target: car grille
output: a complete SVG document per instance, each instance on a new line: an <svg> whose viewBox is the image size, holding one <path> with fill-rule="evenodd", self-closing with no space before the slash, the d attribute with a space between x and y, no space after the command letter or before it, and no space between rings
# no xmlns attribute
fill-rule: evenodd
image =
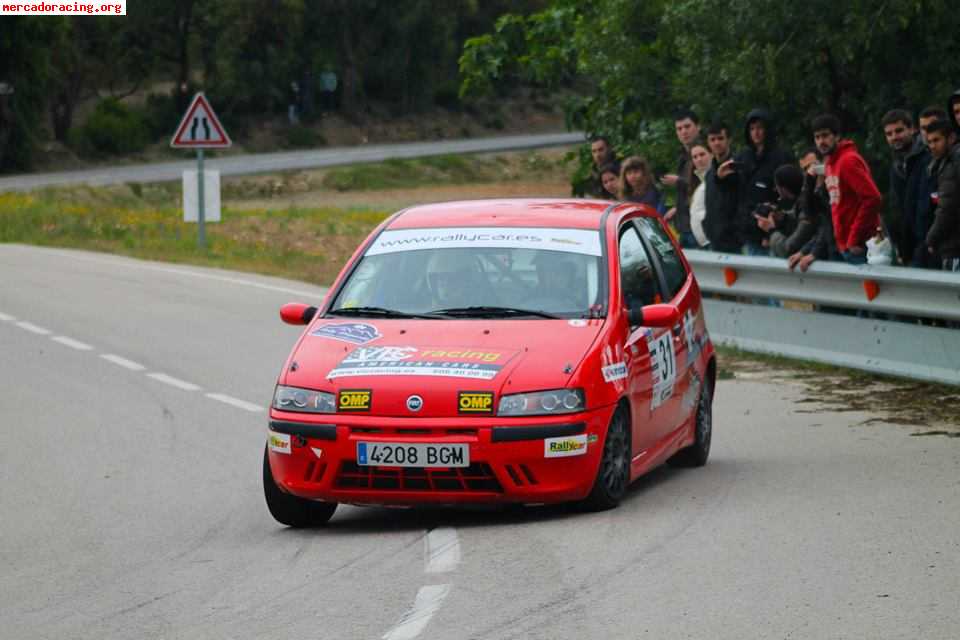
<svg viewBox="0 0 960 640"><path fill-rule="evenodd" d="M434 428L419 428L399 427L395 428L387 427L364 427L353 426L349 427L351 434L377 434L398 435L402 436L407 435L435 435L439 436L446 435L476 436L478 433L478 428L456 428L452 427Z"/></svg>
<svg viewBox="0 0 960 640"><path fill-rule="evenodd" d="M438 469L417 467L389 468L370 466L360 466L353 462L343 462L336 477L335 486L341 489L360 489L423 492L463 492L502 493L502 488L489 465L484 463L476 463L467 467Z"/></svg>

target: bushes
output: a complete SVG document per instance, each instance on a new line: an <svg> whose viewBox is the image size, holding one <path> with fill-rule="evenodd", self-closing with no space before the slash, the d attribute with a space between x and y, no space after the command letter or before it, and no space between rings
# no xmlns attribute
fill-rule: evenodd
<svg viewBox="0 0 960 640"><path fill-rule="evenodd" d="M71 144L81 152L87 155L118 154L132 153L142 151L150 141L150 128L144 116L139 112L131 109L115 98L106 98L98 103L94 111L83 125L70 132Z"/></svg>

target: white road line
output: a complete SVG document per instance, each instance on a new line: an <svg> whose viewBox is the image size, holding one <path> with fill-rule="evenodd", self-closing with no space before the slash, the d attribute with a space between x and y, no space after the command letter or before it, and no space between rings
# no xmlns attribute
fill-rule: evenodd
<svg viewBox="0 0 960 640"><path fill-rule="evenodd" d="M201 389L201 387L192 383L181 380L159 372L147 374L147 376L160 382L188 391L196 391Z"/></svg>
<svg viewBox="0 0 960 640"><path fill-rule="evenodd" d="M461 557L460 548L456 528L438 528L430 531L425 539L426 573L440 573L452 571L459 564Z"/></svg>
<svg viewBox="0 0 960 640"><path fill-rule="evenodd" d="M262 406L247 402L227 395L214 393L206 393L206 397L219 401L232 406L252 412L263 412L263 407Z"/></svg>
<svg viewBox="0 0 960 640"><path fill-rule="evenodd" d="M3 321L10 322L15 320L15 317L4 313L0 312L0 321Z"/></svg>
<svg viewBox="0 0 960 640"><path fill-rule="evenodd" d="M57 336L51 338L52 340L72 348L83 351L89 351L93 349L92 346L65 336Z"/></svg>
<svg viewBox="0 0 960 640"><path fill-rule="evenodd" d="M382 636L382 640L412 640L422 633L432 617L439 609L450 590L450 585L428 585L420 588L417 594L413 607L404 615L396 626Z"/></svg>
<svg viewBox="0 0 960 640"><path fill-rule="evenodd" d="M111 354L100 354L100 357L108 361L132 371L142 371L146 369L145 366L117 355Z"/></svg>
<svg viewBox="0 0 960 640"><path fill-rule="evenodd" d="M15 323L20 327L26 330L39 335L47 335L51 333L51 331L47 329L40 327L29 322L23 321Z"/></svg>

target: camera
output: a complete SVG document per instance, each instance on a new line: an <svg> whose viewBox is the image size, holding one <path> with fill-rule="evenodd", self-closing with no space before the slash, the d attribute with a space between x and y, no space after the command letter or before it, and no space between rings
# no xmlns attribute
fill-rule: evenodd
<svg viewBox="0 0 960 640"><path fill-rule="evenodd" d="M773 212L777 211L777 207L770 203L761 203L754 209L754 214L763 217L767 217Z"/></svg>

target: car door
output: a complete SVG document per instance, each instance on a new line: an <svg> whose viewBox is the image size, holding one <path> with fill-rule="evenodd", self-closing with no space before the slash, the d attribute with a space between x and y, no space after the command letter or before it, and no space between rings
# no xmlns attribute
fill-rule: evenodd
<svg viewBox="0 0 960 640"><path fill-rule="evenodd" d="M635 455L641 455L669 432L672 423L657 394L663 394L664 384L672 381L675 368L672 349L672 334L669 328L649 328L639 325L629 327L623 348L627 371L627 392L633 417L632 440ZM622 304L629 309L656 303L662 299L660 279L650 258L650 254L633 223L629 222L621 227L619 238L619 267Z"/></svg>
<svg viewBox="0 0 960 640"><path fill-rule="evenodd" d="M680 312L679 320L669 330L674 366L672 381L663 381L659 400L664 411L667 424L664 433L668 433L686 421L690 413L688 392L692 386L692 376L695 370L695 357L699 352L693 340L693 324L698 313L698 296L690 274L680 256L680 251L658 219L650 218L637 218L636 223L642 238L651 255L651 261L658 275L664 301L676 306ZM665 339L658 343L658 352L663 352L666 358L668 346Z"/></svg>

